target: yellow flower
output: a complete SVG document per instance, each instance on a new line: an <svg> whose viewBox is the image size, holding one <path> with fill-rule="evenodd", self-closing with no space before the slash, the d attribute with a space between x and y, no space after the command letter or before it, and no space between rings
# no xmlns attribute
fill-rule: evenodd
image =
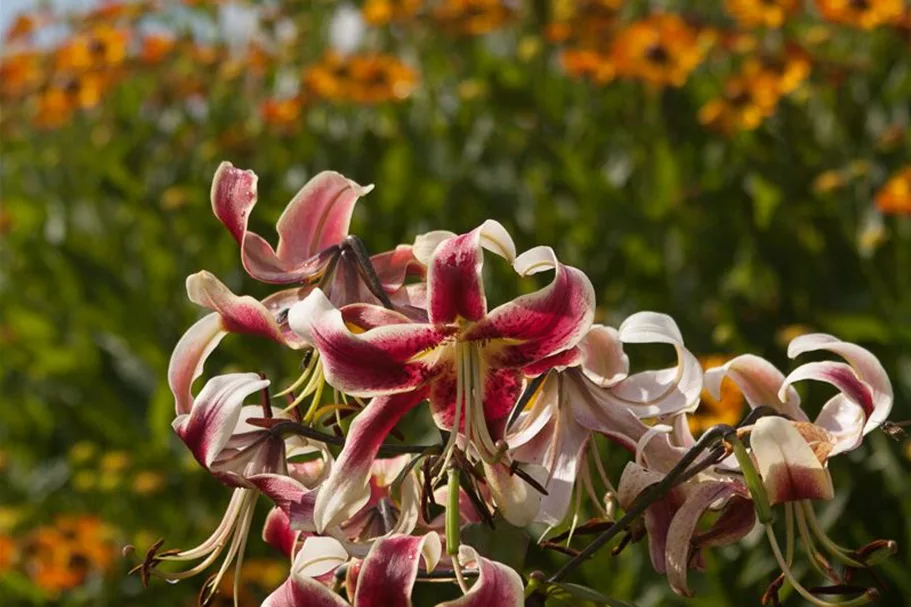
<svg viewBox="0 0 911 607"><path fill-rule="evenodd" d="M890 178L884 186L876 193L875 200L876 205L882 213L911 215L911 164L900 170Z"/></svg>
<svg viewBox="0 0 911 607"><path fill-rule="evenodd" d="M611 47L611 59L618 75L638 79L659 86L682 86L691 72L696 68L703 58L705 50L704 45L697 32L677 15L669 14L656 14L630 25L618 34Z"/></svg>
<svg viewBox="0 0 911 607"><path fill-rule="evenodd" d="M749 28L758 27L780 28L789 16L793 15L799 7L798 0L725 0L725 10L734 17L741 26Z"/></svg>
<svg viewBox="0 0 911 607"><path fill-rule="evenodd" d="M513 11L503 0L443 0L432 12L433 19L445 29L453 33L470 36L476 36L485 34L500 28L507 24L513 16Z"/></svg>
<svg viewBox="0 0 911 607"><path fill-rule="evenodd" d="M728 134L756 129L764 119L773 114L779 97L775 81L771 77L758 75L754 80L742 74L729 79L726 83L723 95L710 101L699 110L698 119L704 125Z"/></svg>
<svg viewBox="0 0 911 607"><path fill-rule="evenodd" d="M415 16L421 7L423 0L366 0L361 9L364 20L371 25L379 26L391 22L397 22L406 21Z"/></svg>
<svg viewBox="0 0 911 607"><path fill-rule="evenodd" d="M713 426L719 424L735 425L741 419L745 406L745 401L743 395L732 380L726 378L722 381L721 390L721 398L716 401L706 390L702 390L700 406L688 419L691 431L695 434L700 433ZM718 354L699 358L704 370L723 365L729 358Z"/></svg>
<svg viewBox="0 0 911 607"><path fill-rule="evenodd" d="M108 25L100 25L88 33L76 35L56 50L56 68L61 71L82 71L95 68L112 67L120 64L125 60L129 38L128 33L124 30L114 28Z"/></svg>
<svg viewBox="0 0 911 607"><path fill-rule="evenodd" d="M814 191L820 194L825 194L839 189L845 185L845 179L841 171L835 170L828 170L818 175L815 179L812 186Z"/></svg>
<svg viewBox="0 0 911 607"><path fill-rule="evenodd" d="M85 440L74 443L69 451L69 459L76 465L85 463L94 457L97 451L97 445Z"/></svg>
<svg viewBox="0 0 911 607"><path fill-rule="evenodd" d="M816 0L816 4L823 18L829 21L848 25L869 30L885 24L896 24L900 22L904 13L903 0Z"/></svg>

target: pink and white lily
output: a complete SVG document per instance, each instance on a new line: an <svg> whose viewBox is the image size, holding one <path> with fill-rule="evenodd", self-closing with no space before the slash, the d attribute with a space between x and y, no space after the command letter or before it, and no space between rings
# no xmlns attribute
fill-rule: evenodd
<svg viewBox="0 0 911 607"><path fill-rule="evenodd" d="M507 446L501 441L506 420L524 385L523 369L574 346L588 331L593 316L594 296L590 282L580 270L558 263L552 250L541 246L516 257L512 239L500 224L491 220L467 234L439 238L436 247L416 246L421 255L432 249L428 262L428 323L414 323L403 315L366 305L356 306L360 316L381 319L383 323L366 327L347 318L346 309L338 310L319 289L290 310L289 326L319 350L328 383L338 390L356 396L375 397L351 427L346 445L317 503L317 526L321 529L347 517L369 497L364 480L384 438L402 415L427 395L438 427L453 430L447 454L460 433L492 473L491 491L509 519L510 490L515 488L495 465L503 456ZM509 260L521 276L553 268L556 276L549 286L488 311L482 278L483 248ZM512 520L529 522L527 511Z"/></svg>
<svg viewBox="0 0 911 607"><path fill-rule="evenodd" d="M596 495L586 450L591 447L594 465L606 490L613 494L615 490L605 474L600 459L591 437L595 434L603 435L632 451L649 428L638 418L677 415L690 410L698 404L702 376L698 361L685 347L677 325L669 316L651 312L641 312L630 316L618 329L595 324L573 351L558 355L564 364L550 370L507 439L517 460L542 464L548 471L547 494L542 500L538 520L554 526L564 519L575 494L577 515L581 504L581 493L584 488L593 504L603 517L610 518L609 506ZM644 342L670 343L678 352L678 367L656 371L645 371L629 376L629 361L622 344Z"/></svg>
<svg viewBox="0 0 911 607"><path fill-rule="evenodd" d="M333 569L337 561L333 556L333 547L325 546L323 559L316 557L317 551L306 551L306 543L296 558L289 578L262 603L264 607L412 607L410 596L422 561L426 572L431 572L439 561L442 551L439 536L433 532L422 536L395 535L376 542L358 569L356 576L349 576L347 601L329 589L317 579ZM459 558L465 569L478 571L478 579L463 597L441 603L436 607L485 607L489 605L520 607L524 602L523 584L519 575L508 567L482 557L471 547L461 546Z"/></svg>
<svg viewBox="0 0 911 607"><path fill-rule="evenodd" d="M809 418L800 406L800 398L792 384L809 379L828 383L838 388L839 393L826 402L813 423L831 434L835 441L830 456L859 447L864 436L883 423L891 411L893 400L891 383L884 369L874 355L862 347L825 334L808 334L793 339L788 348L788 357L793 358L807 352L823 350L840 355L847 362L825 361L806 363L798 367L786 377L773 365L764 359L749 354L736 357L724 365L706 372L705 380L706 388L714 395L719 394L722 380L728 376L738 385L751 407L767 406L795 421L809 422Z"/></svg>

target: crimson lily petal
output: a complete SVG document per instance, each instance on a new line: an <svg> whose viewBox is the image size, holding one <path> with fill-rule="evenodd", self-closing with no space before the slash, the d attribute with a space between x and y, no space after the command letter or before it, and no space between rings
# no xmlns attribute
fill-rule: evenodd
<svg viewBox="0 0 911 607"><path fill-rule="evenodd" d="M350 607L346 601L319 582L311 578L293 574L266 598L260 607Z"/></svg>
<svg viewBox="0 0 911 607"><path fill-rule="evenodd" d="M423 555L428 570L432 570L439 560L442 549L438 533L432 532L420 537L400 535L382 539L375 542L363 563L358 576L354 605L358 607L412 607L410 596L417 575L420 558Z"/></svg>
<svg viewBox="0 0 911 607"><path fill-rule="evenodd" d="M302 301L292 307L288 317L290 328L319 349L327 381L334 387L349 394L359 396L373 396L401 392L416 388L425 382L432 374L434 361L432 357L418 357L418 355L439 345L448 337L450 331L429 325L412 323L382 326L357 334L351 332L345 324L342 313L336 309L320 289L316 289Z"/></svg>
<svg viewBox="0 0 911 607"><path fill-rule="evenodd" d="M309 181L295 196L283 212L277 224L279 242L276 251L258 234L247 230L249 215L257 200L257 176L251 171L238 169L224 161L216 171L211 190L212 207L216 216L226 227L241 247L243 265L250 275L265 282L287 283L307 280L322 269L328 260L324 252L337 245L346 237L354 205L359 197L369 192L372 186L363 187L335 172L322 172Z"/></svg>
<svg viewBox="0 0 911 607"><path fill-rule="evenodd" d="M274 316L264 304L250 296L237 296L215 276L205 270L187 277L186 285L189 299L197 304L220 314L222 327L228 332L261 336L293 348L302 347L305 343L292 332L289 339L282 331Z"/></svg>
<svg viewBox="0 0 911 607"><path fill-rule="evenodd" d="M534 293L521 296L496 308L468 329L462 338L466 340L504 340L484 349L486 359L492 366L512 368L528 365L574 346L589 332L594 314L594 290L587 276L578 269L559 263L552 249L548 247L536 247L518 256L514 265L519 274L524 276L551 269L555 271L554 279L548 286Z"/></svg>
<svg viewBox="0 0 911 607"><path fill-rule="evenodd" d="M289 558L293 558L293 553L300 531L292 530L289 518L281 508L274 507L269 512L264 523L262 534L262 540Z"/></svg>
<svg viewBox="0 0 911 607"><path fill-rule="evenodd" d="M803 364L792 371L785 379L780 390L780 396L795 382L808 379L826 382L832 384L840 390L844 396L861 407L868 419L874 410L873 391L869 385L857 376L853 368L848 364L831 361L822 361Z"/></svg>
<svg viewBox="0 0 911 607"><path fill-rule="evenodd" d="M319 489L309 489L297 480L289 476L278 474L264 473L251 476L248 480L261 492L273 502L287 517L292 529L302 531L315 531L314 518L315 505Z"/></svg>
<svg viewBox="0 0 911 607"><path fill-rule="evenodd" d="M315 502L314 519L316 529L321 532L350 518L368 501L370 493L370 478L372 465L385 438L403 415L426 397L426 389L401 394L374 398L355 419L350 428L343 448L326 481L321 486Z"/></svg>
<svg viewBox="0 0 911 607"><path fill-rule="evenodd" d="M490 250L512 262L515 258L515 247L511 238L502 225L495 221L489 220L470 232L444 240L435 246L427 275L429 294L429 317L432 324L446 324L455 322L460 317L469 321L480 321L487 313L486 297L481 272L483 261L482 248Z"/></svg>
<svg viewBox="0 0 911 607"><path fill-rule="evenodd" d="M209 380L197 396L190 413L177 416L172 424L176 432L187 445L193 454L203 467L209 468L232 435L240 417L242 405L247 396L268 386L270 381L262 379L256 373L236 373L217 376Z"/></svg>
<svg viewBox="0 0 911 607"><path fill-rule="evenodd" d="M439 604L437 607L522 607L524 603L524 593L522 580L518 573L511 568L505 565L480 556L474 548L462 544L459 551L459 561L465 565L476 562L479 572L478 579L465 595L457 599Z"/></svg>

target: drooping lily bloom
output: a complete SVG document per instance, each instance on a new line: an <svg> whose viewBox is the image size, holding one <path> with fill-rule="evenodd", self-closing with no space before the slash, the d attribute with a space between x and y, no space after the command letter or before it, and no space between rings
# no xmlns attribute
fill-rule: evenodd
<svg viewBox="0 0 911 607"><path fill-rule="evenodd" d="M869 566L861 555L866 551L848 551L830 539L816 518L811 500L829 500L835 496L831 477L825 464L828 455L839 440L820 426L802 421L792 421L779 417L763 417L756 422L750 433L752 456L762 482L761 499L773 506L784 503L786 527L786 554L782 553L771 520L764 521L766 534L783 575L770 586L767 594L776 595L781 584L786 579L801 596L811 603L820 607L839 605L861 605L871 601L877 596L875 589L854 588L851 592L860 594L847 602L831 603L803 586L792 571L795 520L801 542L809 557L810 564L820 575L829 579L838 588L851 588L847 580L828 564L829 557L850 568L865 568ZM888 550L894 551L894 543L880 542Z"/></svg>
<svg viewBox="0 0 911 607"><path fill-rule="evenodd" d="M593 316L594 296L590 282L580 270L558 263L551 248L537 247L516 258L512 239L500 224L491 220L461 237L435 234L436 246L428 246L427 239L415 247L420 258L428 249L428 323L414 323L403 315L363 304L356 309L383 322L365 329L336 308L319 289L291 309L288 317L291 328L319 350L328 383L338 390L355 396L376 397L352 424L345 447L317 502L316 524L319 530L348 517L369 498L365 479L381 443L400 417L427 395L438 427L452 430L448 453L460 434L487 466L489 488L509 521L522 525L530 521L538 508L533 496L518 495L521 485L498 464L507 449L502 440L505 422L524 385L523 369L575 345L588 331ZM553 268L556 276L549 286L488 311L482 278L483 248L510 260L521 276Z"/></svg>
<svg viewBox="0 0 911 607"><path fill-rule="evenodd" d="M825 334L807 334L796 338L789 343L788 356L793 358L810 351L826 350L842 357L847 362L825 361L807 363L798 367L786 377L773 365L764 359L750 354L738 356L721 367L708 370L705 375L706 388L717 396L723 379L728 376L738 385L751 407L768 406L795 421L809 422L809 418L800 406L800 397L791 384L807 378L832 384L841 391L825 403L813 423L832 435L835 441L829 456L853 449L860 445L863 437L884 422L892 409L893 391L888 376L876 357L866 349Z"/></svg>
<svg viewBox="0 0 911 607"><path fill-rule="evenodd" d="M326 573L326 569L335 563L331 547L326 546L324 559L315 558L314 554L302 549L295 560L290 577L262 603L265 607L411 607L410 595L423 560L425 572L431 572L439 560L442 548L437 534L429 533L423 536L392 536L376 542L359 568L356 578L348 583L349 601L334 593L315 578ZM469 546L461 546L459 558L466 570L477 569L479 578L462 598L441 603L436 607L486 607L490 605L519 607L525 602L521 577L510 568L480 556Z"/></svg>
<svg viewBox="0 0 911 607"><path fill-rule="evenodd" d="M270 382L253 373L236 373L212 377L193 400L188 413L179 413L173 423L174 429L202 466L220 480L235 490L221 523L209 538L199 546L190 550L149 555L144 566L144 576L150 573L172 581L194 576L212 564L228 546L228 551L219 570L207 584L208 593L215 589L234 560L242 561L245 547L258 495L258 478L288 474L287 458L319 451L327 461L330 457L323 444L312 448L305 439L295 436L283 438L266 429L249 423L250 418L273 417L290 417L280 409L272 408L266 401L260 405L242 405L248 396L267 387ZM192 568L180 572L163 572L155 568L162 561L199 561Z"/></svg>
<svg viewBox="0 0 911 607"><path fill-rule="evenodd" d="M701 369L695 357L685 348L676 323L667 315L641 311L625 320L618 329L595 324L573 351L560 354L562 365L549 371L516 425L507 438L517 460L542 464L548 471L547 494L542 500L538 520L555 526L565 517L575 492L577 513L583 487L603 517L609 518L608 509L595 494L591 471L586 454L587 446L593 449L593 461L605 488L613 492L591 438L594 433L603 435L632 451L649 428L638 418L674 416L697 406L702 383ZM645 371L629 376L629 361L622 344L644 342L669 343L678 351L678 367L656 371Z"/></svg>
<svg viewBox="0 0 911 607"><path fill-rule="evenodd" d="M647 508L644 515L645 526L648 537L651 562L656 571L667 575L669 585L678 595L691 596L687 579L689 569L703 569L701 549L737 542L752 530L757 520L749 492L740 478L704 472L686 482L675 486L662 498ZM670 427L654 427L641 437L637 446L636 461L626 464L618 488L618 502L624 508L629 508L638 496L650 486L661 481L686 452L686 448L676 448L670 445L664 432L676 434ZM708 511L718 514L708 529L698 530L699 522ZM685 428L687 424L683 413L682 420L675 424L675 429Z"/></svg>

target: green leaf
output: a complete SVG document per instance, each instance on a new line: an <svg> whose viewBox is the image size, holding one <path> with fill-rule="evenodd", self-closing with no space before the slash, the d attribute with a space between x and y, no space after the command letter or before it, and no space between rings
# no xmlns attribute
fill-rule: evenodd
<svg viewBox="0 0 911 607"><path fill-rule="evenodd" d="M750 195L753 201L753 205L754 221L757 227L763 230L767 229L770 225L772 216L782 200L782 194L779 188L774 184L755 173L753 173L746 177L745 188Z"/></svg>

